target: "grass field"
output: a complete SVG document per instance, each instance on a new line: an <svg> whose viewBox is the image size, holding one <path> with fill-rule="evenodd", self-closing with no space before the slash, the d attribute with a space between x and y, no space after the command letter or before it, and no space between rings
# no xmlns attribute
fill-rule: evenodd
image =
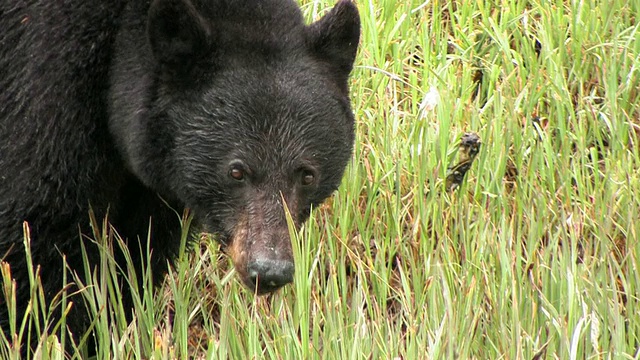
<svg viewBox="0 0 640 360"><path fill-rule="evenodd" d="M293 242L297 260L295 284L274 295L256 299L235 278L228 261L210 238L204 240L198 252L186 252L155 297L138 302L135 322L106 323L106 312L122 317L116 289L110 289L108 260L90 291L97 314L98 359L616 359L640 359L640 148L640 2L636 0L585 1L477 1L359 0L362 23L361 46L351 84L354 109L358 121L355 153L339 192L313 216ZM454 165L460 136L470 131L480 135L482 146L463 184L453 192L444 188L448 168ZM333 4L333 0L302 1L307 20L318 19ZM62 359L60 338L45 339L38 355L45 359ZM1 357L16 356L5 344ZM83 358L67 346L67 357Z"/></svg>

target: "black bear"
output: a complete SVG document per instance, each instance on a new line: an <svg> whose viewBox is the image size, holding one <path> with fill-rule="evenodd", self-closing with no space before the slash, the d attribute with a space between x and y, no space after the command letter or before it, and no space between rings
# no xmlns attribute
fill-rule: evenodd
<svg viewBox="0 0 640 360"><path fill-rule="evenodd" d="M103 0L31 1L17 0L0 2L0 246L0 259L9 265L17 287L18 315L24 313L29 294L23 239L23 224L29 224L33 262L38 265L48 300L61 291L64 254L71 269L82 269L81 236L89 233L89 211L107 218L136 255L151 241L153 274L159 278L178 251L181 229L177 212L190 208L199 227L213 234L232 258L241 280L253 291L265 294L293 281L293 259L284 206L299 227L308 217L311 209L336 191L353 150L354 122L348 95L348 80L356 54L360 32L358 11L352 1L340 0L329 13L312 25L305 25L299 7L291 0ZM88 320L81 316L69 317L69 327L75 332L86 329ZM7 333L7 306L0 295L0 322ZM90 260L98 258L97 249L86 243Z"/></svg>

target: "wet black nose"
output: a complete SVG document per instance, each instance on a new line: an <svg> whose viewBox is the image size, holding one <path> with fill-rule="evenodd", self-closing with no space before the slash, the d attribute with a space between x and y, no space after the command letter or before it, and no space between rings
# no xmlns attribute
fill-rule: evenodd
<svg viewBox="0 0 640 360"><path fill-rule="evenodd" d="M258 259L248 264L248 274L251 281L257 285L255 290L260 294L272 292L293 281L294 269L294 263L291 261L284 260Z"/></svg>

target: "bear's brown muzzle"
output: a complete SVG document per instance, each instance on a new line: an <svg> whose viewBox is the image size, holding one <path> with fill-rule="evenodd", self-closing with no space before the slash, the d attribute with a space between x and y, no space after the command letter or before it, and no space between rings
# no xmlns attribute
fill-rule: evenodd
<svg viewBox="0 0 640 360"><path fill-rule="evenodd" d="M264 204L244 212L237 223L230 240L226 247L225 252L229 255L240 278L246 287L260 295L272 292L292 282L295 268L290 235L284 211L280 201L273 204ZM270 214L273 216L265 216L265 212Z"/></svg>

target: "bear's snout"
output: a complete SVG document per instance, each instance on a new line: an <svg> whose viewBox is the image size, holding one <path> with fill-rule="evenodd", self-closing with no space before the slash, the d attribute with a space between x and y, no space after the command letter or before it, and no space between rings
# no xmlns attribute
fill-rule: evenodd
<svg viewBox="0 0 640 360"><path fill-rule="evenodd" d="M276 213L281 213L281 219L266 225L264 213L268 211L261 206L259 211L246 212L239 216L234 230L231 237L225 241L225 251L231 258L239 278L249 290L261 295L273 292L286 285L293 282L295 268L291 240L283 210L279 209ZM277 205L276 209L282 205Z"/></svg>
<svg viewBox="0 0 640 360"><path fill-rule="evenodd" d="M278 251L268 251L276 249L274 247L252 242L242 238L235 237L225 251L231 258L239 278L246 287L257 294L261 295L273 292L286 285L293 282L294 271L295 267L291 249L290 240L288 236L279 242Z"/></svg>
<svg viewBox="0 0 640 360"><path fill-rule="evenodd" d="M295 269L293 260L276 260L265 258L259 258L247 264L247 280L249 285L259 294L264 294L272 292L289 283L293 282L294 269Z"/></svg>

